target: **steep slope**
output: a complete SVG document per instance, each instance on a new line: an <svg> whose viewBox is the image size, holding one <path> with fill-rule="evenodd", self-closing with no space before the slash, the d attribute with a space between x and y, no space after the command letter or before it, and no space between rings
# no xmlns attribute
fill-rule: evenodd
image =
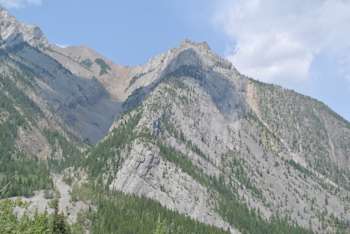
<svg viewBox="0 0 350 234"><path fill-rule="evenodd" d="M253 81L248 88L248 100L260 121L266 125L278 138L283 139L285 145L295 156L295 161L299 159L301 164L312 168L344 186L349 186L349 175L347 171L350 165L350 146L348 143L350 139L349 123L326 106L318 101L279 87L275 87Z"/></svg>
<svg viewBox="0 0 350 234"><path fill-rule="evenodd" d="M233 233L237 231L252 233L288 233L300 233L304 230L287 225L294 223L321 233L333 232L349 228L346 223L350 222L348 189L349 179L348 161L349 153L349 123L339 117L322 104L309 98L275 86L262 84L241 75L226 61L212 53L206 44L198 44L185 41L181 46L153 59L146 65L133 70L134 75L129 86L131 94L123 107L130 110L113 125L108 136L90 152L86 165L92 178L102 182L111 189L148 197L159 201L162 205L188 215L202 222L224 228L230 228Z"/></svg>
<svg viewBox="0 0 350 234"><path fill-rule="evenodd" d="M34 94L35 86L33 76L25 69L23 69L6 55L2 54L0 58L0 111L1 115L0 128L0 147L1 151L0 155L0 184L1 186L0 197L5 197L19 195L31 195L35 190L53 187L50 177L48 165L54 169L58 169L79 153L79 145L74 146L68 142L74 139L55 119L52 112L48 112L46 108L37 104L39 101Z"/></svg>
<svg viewBox="0 0 350 234"><path fill-rule="evenodd" d="M24 24L18 21L5 10L0 8L0 23L1 47L2 54L10 59L19 70L28 70L32 75L34 80L37 84L35 92L36 96L36 100L40 99L46 104L50 111L57 114L57 119L74 135L84 141L91 143L95 143L105 135L113 121L121 111L121 101L118 95L119 91L113 87L120 87L119 83L123 81L122 77L126 76L128 69L115 65L101 56L89 49L70 48L62 49L49 43L41 31L38 27ZM88 64L89 59L93 59L92 64Z"/></svg>
<svg viewBox="0 0 350 234"><path fill-rule="evenodd" d="M74 75L54 59L43 52L50 46L38 27L21 24L5 10L0 7L0 93L1 99L0 114L1 118L0 125L1 130L0 182L1 188L0 197L6 197L20 195L32 195L34 191L41 189L49 189L53 187L50 172L77 164L73 161L79 161L81 151L84 146L81 139L91 137L93 141L102 137L109 128L114 118L114 113L118 110L118 105L114 105L115 101L111 100L108 93L96 79L84 79ZM104 108L109 110L101 114ZM105 123L99 126L95 123Z"/></svg>

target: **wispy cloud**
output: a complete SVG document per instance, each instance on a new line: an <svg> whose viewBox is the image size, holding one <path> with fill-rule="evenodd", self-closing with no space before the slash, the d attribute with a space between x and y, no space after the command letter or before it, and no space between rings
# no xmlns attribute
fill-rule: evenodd
<svg viewBox="0 0 350 234"><path fill-rule="evenodd" d="M44 0L0 0L0 5L1 5L7 8L21 8L30 5L41 5L43 1Z"/></svg>
<svg viewBox="0 0 350 234"><path fill-rule="evenodd" d="M343 69L344 78L350 75L349 69L345 70L341 67L345 66L350 67L350 59L344 57L350 50L350 1L344 0L287 0L283 1L277 0L222 0L215 15L215 22L232 40L232 47L228 57L238 68L241 72L264 81L281 83L281 80L297 82L308 80L311 66L317 56L325 51L332 51L328 55L334 56L335 61L339 59L339 69Z"/></svg>

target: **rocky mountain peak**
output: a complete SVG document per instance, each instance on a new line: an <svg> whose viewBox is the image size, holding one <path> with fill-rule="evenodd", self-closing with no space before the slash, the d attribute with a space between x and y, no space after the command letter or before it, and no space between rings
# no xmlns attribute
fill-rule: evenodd
<svg viewBox="0 0 350 234"><path fill-rule="evenodd" d="M209 46L207 42L196 42L186 39L185 39L178 48L174 50L176 55L176 60L182 60L183 63L186 60L190 60L193 62L197 60L198 64L199 65L206 69L214 69L216 68L229 70L233 69L231 62L225 59L221 56L215 53Z"/></svg>
<svg viewBox="0 0 350 234"><path fill-rule="evenodd" d="M47 40L40 28L34 25L30 25L26 24L20 22L5 9L0 7L0 36L3 41L1 47L12 47L25 42L35 47L45 47L49 44Z"/></svg>
<svg viewBox="0 0 350 234"><path fill-rule="evenodd" d="M189 39L186 39L182 41L180 45L180 48L197 47L196 48L209 51L210 50L211 50L208 43L206 41L200 42L196 42Z"/></svg>
<svg viewBox="0 0 350 234"><path fill-rule="evenodd" d="M132 83L135 83L137 87L143 86L152 82L162 76L165 76L184 66L189 67L196 67L207 71L212 70L220 70L232 73L238 73L236 69L233 67L231 62L223 58L211 50L207 42L196 42L186 39L178 47L170 49L166 52L154 57L149 60L146 64L132 68L130 76L134 78ZM137 77L139 82L135 82Z"/></svg>

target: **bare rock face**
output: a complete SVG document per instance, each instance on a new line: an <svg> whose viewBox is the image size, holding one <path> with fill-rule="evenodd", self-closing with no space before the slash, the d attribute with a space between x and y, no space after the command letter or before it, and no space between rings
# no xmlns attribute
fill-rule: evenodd
<svg viewBox="0 0 350 234"><path fill-rule="evenodd" d="M48 42L44 35L39 27L31 25L28 25L18 22L15 17L11 16L6 10L0 7L0 37L2 40L2 47L12 47L25 42L35 47L44 47L48 45Z"/></svg>
<svg viewBox="0 0 350 234"><path fill-rule="evenodd" d="M234 229L215 212L215 208L210 199L211 194L206 188L196 181L192 179L189 175L178 169L175 164L162 159L159 155L158 149L150 145L146 145L142 142L134 142L133 148L122 167L118 172L115 179L110 185L110 189L117 190L142 196L157 200L164 206L172 210L176 210L193 218L201 222L216 226L225 229Z"/></svg>
<svg viewBox="0 0 350 234"><path fill-rule="evenodd" d="M105 135L113 121L120 111L120 106L119 101L111 98L109 94L99 81L95 78L88 79L84 77L80 77L73 74L54 59L44 53L25 44L21 44L15 48L6 50L7 56L2 59L8 61L8 66L11 66L20 71L24 69L28 73L23 75L32 77L32 94L31 98L43 109L55 113L57 119L66 126L71 133L82 140L87 140L91 143L95 143Z"/></svg>

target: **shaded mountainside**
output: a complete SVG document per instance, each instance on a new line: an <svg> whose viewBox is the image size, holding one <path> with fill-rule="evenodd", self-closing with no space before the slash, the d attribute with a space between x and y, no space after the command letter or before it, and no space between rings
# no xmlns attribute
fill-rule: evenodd
<svg viewBox="0 0 350 234"><path fill-rule="evenodd" d="M350 123L316 100L276 86L262 83L241 75L229 62L213 53L207 44L184 41L181 45L154 58L144 65L131 68L117 65L96 52L83 46L62 48L49 43L39 28L22 24L4 10L0 10L0 198L26 196L31 205L24 207L32 212L38 202L43 210L50 210L50 204L58 198L62 213L68 218L66 227L74 233L83 233L89 230L93 233L305 233L348 233L350 229L350 164ZM13 210L22 209L15 203L0 200L0 214L12 220L11 224L19 228L31 226L51 230L56 216L50 214L17 220L12 216ZM63 175L64 182L57 182L57 174ZM0 221L0 230L5 227Z"/></svg>
<svg viewBox="0 0 350 234"><path fill-rule="evenodd" d="M49 44L39 28L20 23L4 9L0 9L0 103L1 153L0 162L1 167L0 171L1 197L21 195L32 195L35 190L52 188L53 184L50 173L74 165L81 157L81 151L87 146L83 143L95 142L106 134L119 109L118 101L112 99L107 91L97 79L92 77L81 77L72 73L47 52L53 46Z"/></svg>

